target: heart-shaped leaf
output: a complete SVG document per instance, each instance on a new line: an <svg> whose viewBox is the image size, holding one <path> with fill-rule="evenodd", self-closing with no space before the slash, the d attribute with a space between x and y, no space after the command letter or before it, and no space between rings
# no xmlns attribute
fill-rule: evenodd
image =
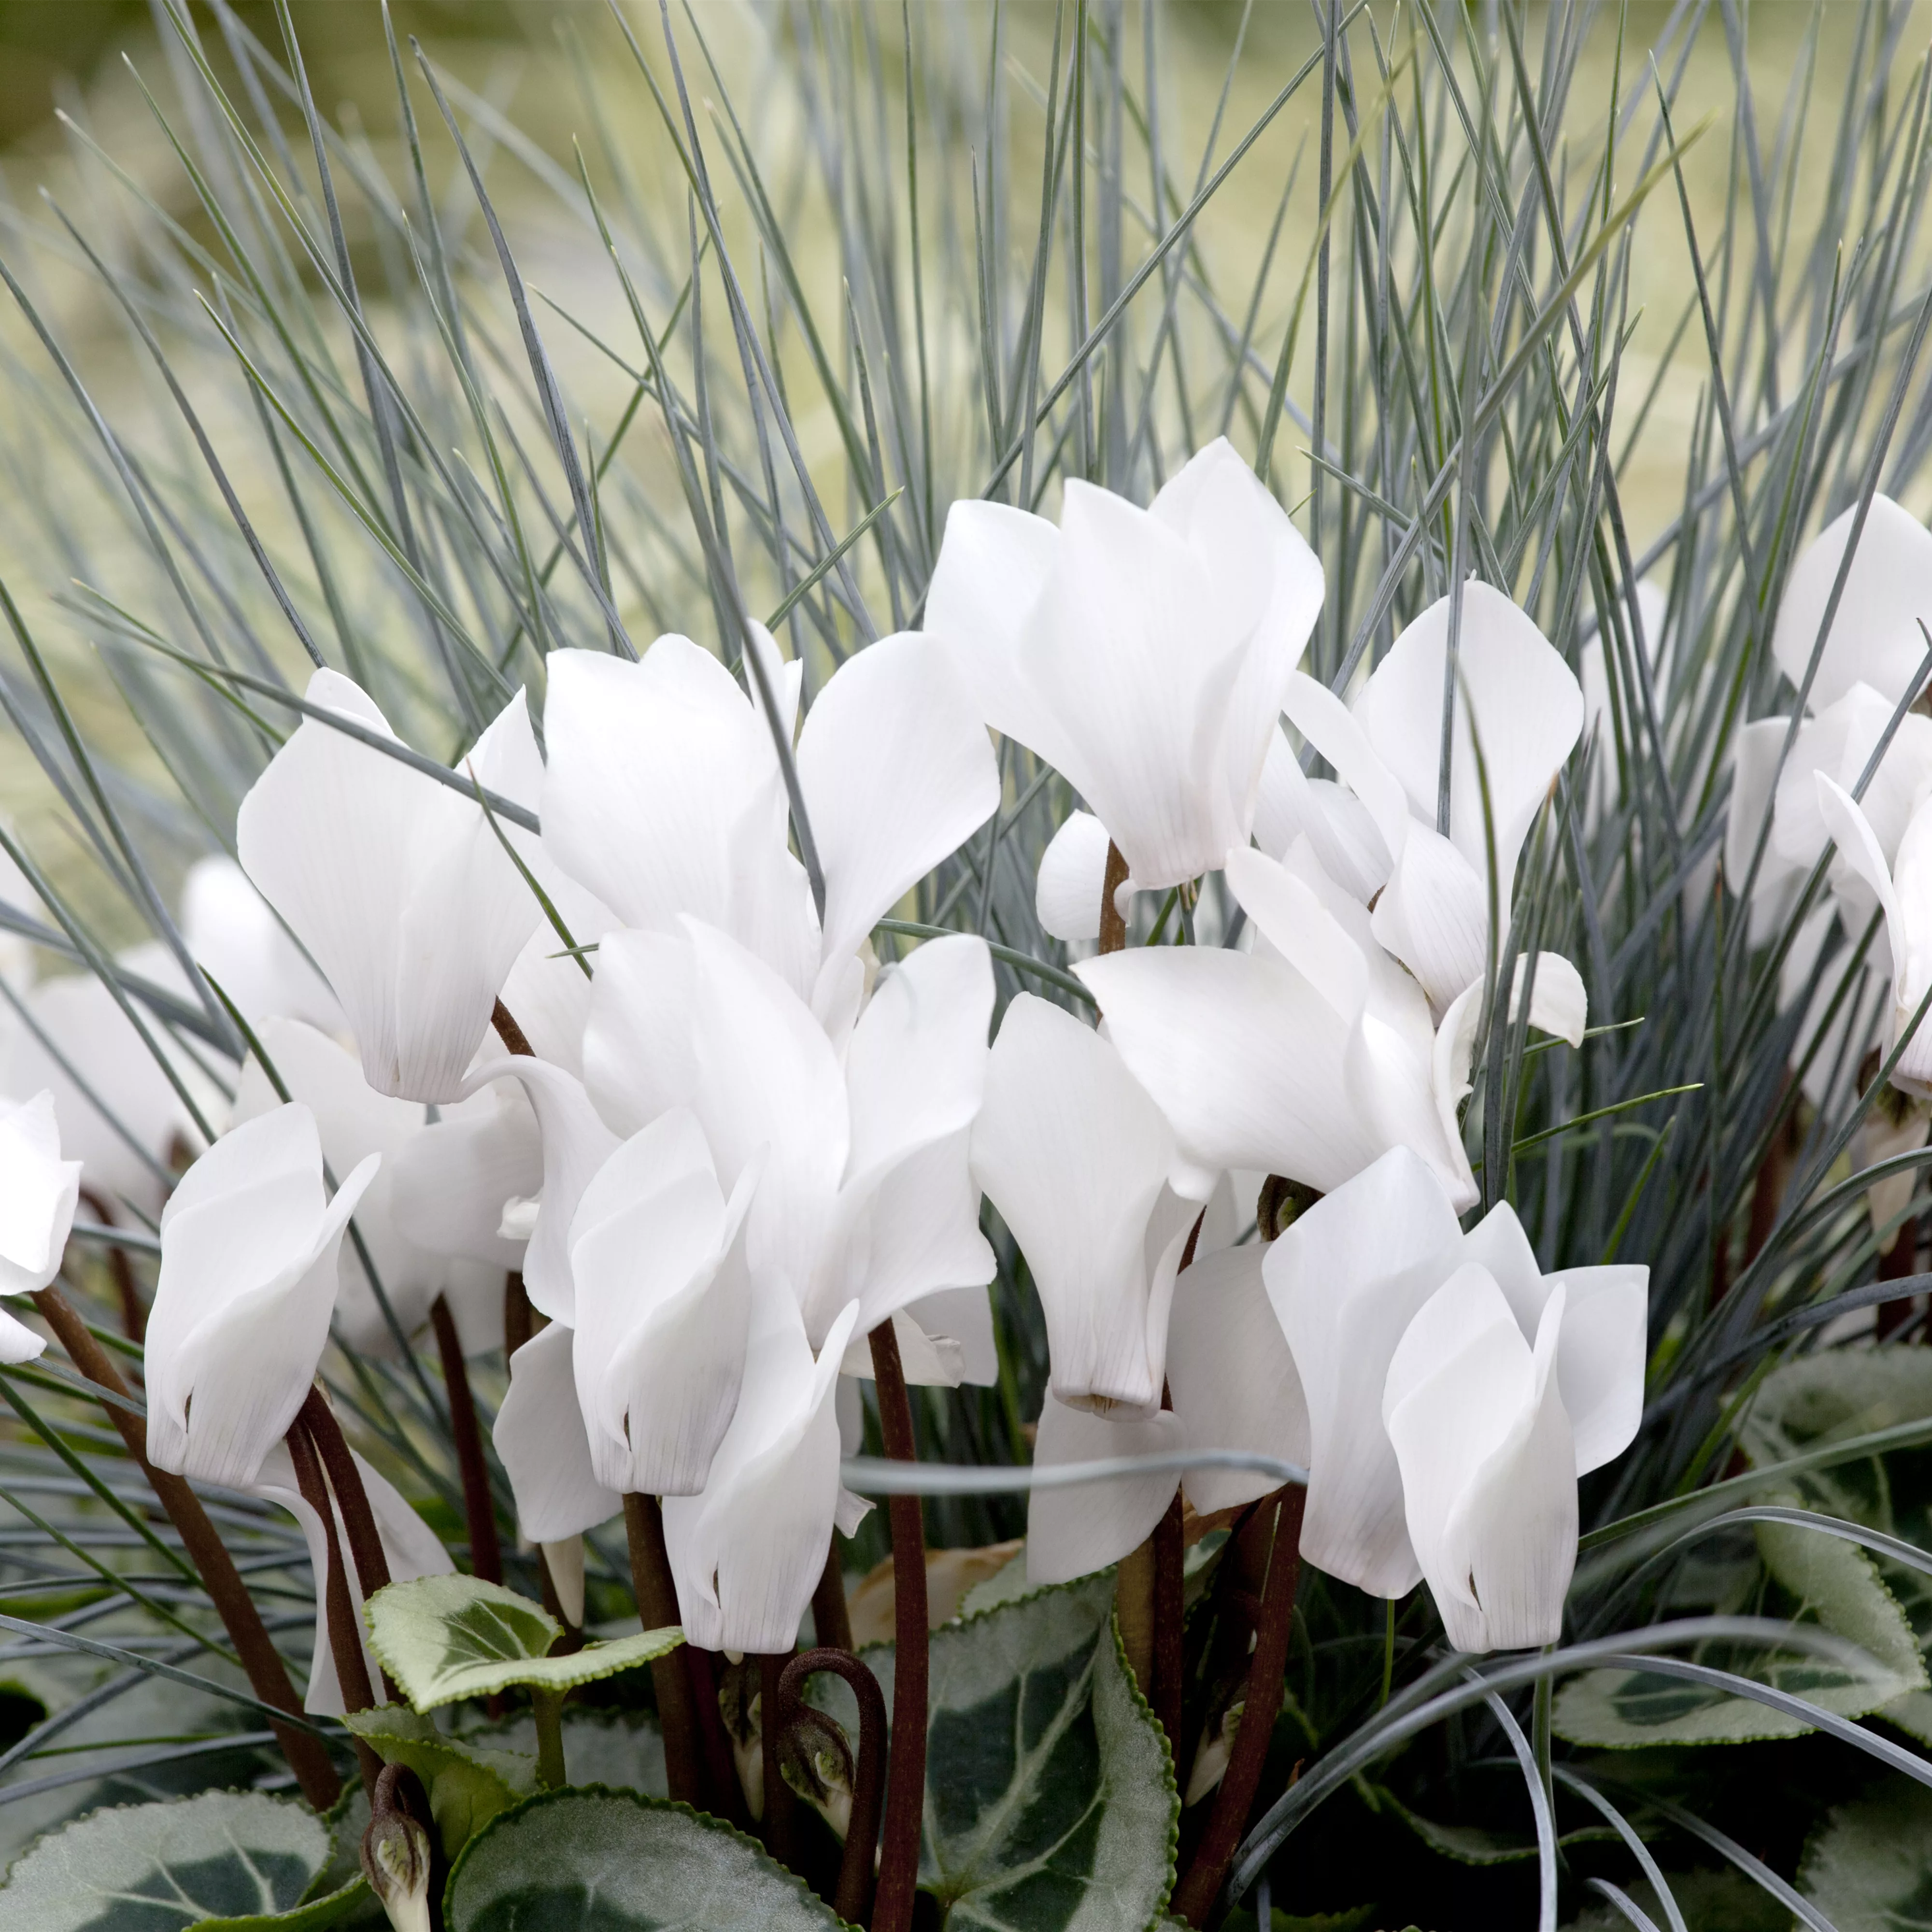
<svg viewBox="0 0 1932 1932"><path fill-rule="evenodd" d="M1932 1922L1932 1791L1900 1776L1882 1780L1857 1800L1834 1810L1804 1855L1799 1875L1800 1890L1840 1932L1895 1932Z"/></svg>
<svg viewBox="0 0 1932 1932"><path fill-rule="evenodd" d="M596 1928L598 1932L650 1932L676 1927L685 1932L838 1932L842 1922L797 1878L777 1864L754 1842L722 1823L680 1804L593 1786L544 1793L500 1816L468 1844L452 1870L446 1894L444 1923L463 1932L524 1932L547 1927Z"/></svg>
<svg viewBox="0 0 1932 1932"><path fill-rule="evenodd" d="M683 1642L682 1631L676 1625L648 1630L560 1656L548 1654L562 1629L541 1606L506 1588L466 1575L442 1574L394 1583L376 1592L365 1605L371 1648L418 1714L455 1701L524 1684L559 1692L648 1662Z"/></svg>
<svg viewBox="0 0 1932 1932"><path fill-rule="evenodd" d="M310 1894L331 1864L331 1826L304 1806L259 1792L211 1792L182 1800L98 1810L41 1838L14 1864L0 1894L0 1922L10 1932L183 1932L190 1926L316 1932L344 1917L368 1892L358 1877L317 1898Z"/></svg>

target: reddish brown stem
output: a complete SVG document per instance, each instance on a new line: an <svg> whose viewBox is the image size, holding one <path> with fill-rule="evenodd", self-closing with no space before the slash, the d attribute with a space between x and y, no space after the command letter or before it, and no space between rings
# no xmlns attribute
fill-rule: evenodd
<svg viewBox="0 0 1932 1932"><path fill-rule="evenodd" d="M139 1292L130 1256L125 1248L117 1244L106 1246L106 1258L121 1306L124 1332L130 1340L138 1343L144 1341L146 1310ZM82 1186L78 1196L99 1224L110 1228L116 1225L115 1217L106 1198L91 1188Z"/></svg>
<svg viewBox="0 0 1932 1932"><path fill-rule="evenodd" d="M1154 1652L1151 1702L1155 1715L1167 1736L1178 1766L1181 1748L1182 1716L1185 1678L1184 1634L1184 1529L1181 1498L1178 1488L1153 1536L1154 1565Z"/></svg>
<svg viewBox="0 0 1932 1932"><path fill-rule="evenodd" d="M276 1650L225 1546L192 1489L183 1478L155 1468L146 1457L145 1421L137 1412L111 1402L102 1405L179 1535L242 1663L254 1694L263 1704L300 1718L302 1708L279 1652ZM51 1286L35 1293L32 1299L80 1374L114 1395L128 1397L128 1384L60 1288ZM326 1810L340 1794L340 1780L320 1738L308 1731L270 1720L304 1798L317 1810Z"/></svg>
<svg viewBox="0 0 1932 1932"><path fill-rule="evenodd" d="M1128 875L1128 863L1117 844L1110 842L1103 880L1099 933L1099 951L1103 954L1124 950L1127 941L1125 917L1115 908L1117 890L1126 883Z"/></svg>
<svg viewBox="0 0 1932 1932"><path fill-rule="evenodd" d="M848 1650L821 1646L793 1658L778 1680L776 1702L781 1735L796 1719L807 1678L819 1670L836 1673L851 1688L859 1708L860 1732L854 1774L852 1802L835 1902L836 1910L850 1925L866 1924L872 1904L874 1858L878 1838L886 1756L886 1720L882 1692L870 1669Z"/></svg>
<svg viewBox="0 0 1932 1932"><path fill-rule="evenodd" d="M337 1419L319 1387L312 1385L299 1413L299 1420L313 1442L338 1504L347 1540L358 1598L363 1602L391 1582L387 1558L362 1475ZM401 1702L400 1690L385 1671L382 1686L387 1702Z"/></svg>
<svg viewBox="0 0 1932 1932"><path fill-rule="evenodd" d="M536 1058L534 1051L520 1026L500 998L494 1001L491 1022L507 1051L514 1056Z"/></svg>
<svg viewBox="0 0 1932 1932"><path fill-rule="evenodd" d="M675 1650L653 1660L650 1666L666 1754L668 1789L671 1798L702 1808L705 1797L698 1742L698 1720L690 1674L680 1651ZM623 1502L634 1594L643 1628L657 1629L678 1623L679 1611L664 1542L660 1507L656 1497L626 1494Z"/></svg>
<svg viewBox="0 0 1932 1932"><path fill-rule="evenodd" d="M825 1568L812 1599L814 1627L818 1646L849 1652L853 1649L852 1634L837 1533L835 1530L829 1549Z"/></svg>
<svg viewBox="0 0 1932 1932"><path fill-rule="evenodd" d="M698 1728L711 1797L707 1808L742 1830L752 1828L744 1792L739 1779L730 1741L725 1731L720 1710L716 1654L687 1644L682 1652L698 1720Z"/></svg>
<svg viewBox="0 0 1932 1932"><path fill-rule="evenodd" d="M482 1442L460 1338L446 1298L440 1294L432 1304L430 1312L450 1408L452 1437L460 1475L470 1545L472 1572L479 1579L496 1584L502 1582L501 1552Z"/></svg>
<svg viewBox="0 0 1932 1932"><path fill-rule="evenodd" d="M922 1508L917 1496L892 1496L888 1504L892 1545L895 1608L894 1702L884 1833L872 1932L909 1932L912 1919L920 1848L926 1772L928 1665L928 1612ZM890 1319L871 1331L870 1343L885 1452L895 1460L916 1460L911 1409L896 1334Z"/></svg>
<svg viewBox="0 0 1932 1932"><path fill-rule="evenodd" d="M1173 1894L1172 1912L1193 1926L1203 1926L1217 1898L1252 1808L1282 1700L1288 1645L1299 1571L1299 1538L1306 1492L1292 1485L1276 1492L1280 1505L1241 1714L1225 1774L1212 1802L1210 1816L1190 1868Z"/></svg>
<svg viewBox="0 0 1932 1932"><path fill-rule="evenodd" d="M298 1417L286 1437L301 1494L321 1521L325 1542L325 1574L322 1582L331 1648L345 1710L352 1713L371 1708L375 1700L361 1642L357 1608L350 1588L322 1464L303 1420ZM373 1795L382 1763L372 1748L358 1738L355 1744L365 1789Z"/></svg>
<svg viewBox="0 0 1932 1932"><path fill-rule="evenodd" d="M760 1699L760 1744L764 1799L764 1837L768 1852L781 1863L794 1869L797 1861L797 1797L782 1774L781 1748L784 1727L781 1716L780 1680L792 1654L762 1654L758 1659Z"/></svg>

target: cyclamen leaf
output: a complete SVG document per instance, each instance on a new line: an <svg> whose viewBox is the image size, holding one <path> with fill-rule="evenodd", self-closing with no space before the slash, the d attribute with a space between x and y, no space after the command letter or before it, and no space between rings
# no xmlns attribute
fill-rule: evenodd
<svg viewBox="0 0 1932 1932"><path fill-rule="evenodd" d="M558 1657L546 1654L562 1629L540 1606L506 1588L466 1575L443 1574L392 1584L370 1597L365 1608L373 1651L418 1714L465 1697L487 1695L515 1685L535 1685L560 1691L650 1661L684 1640L678 1626L645 1631Z"/></svg>
<svg viewBox="0 0 1932 1932"><path fill-rule="evenodd" d="M214 1792L182 1800L98 1810L40 1839L14 1866L0 1894L0 1921L12 1932L179 1932L206 1924L284 1928L302 1932L332 1923L356 1905L360 1887L352 1882L326 1898L304 1904L305 1895L331 1858L330 1826L304 1806L258 1792Z"/></svg>
<svg viewBox="0 0 1932 1932"><path fill-rule="evenodd" d="M376 1750L385 1763L401 1763L416 1773L424 1786L446 1856L453 1858L471 1836L492 1818L536 1791L535 1754L485 1747L443 1734L433 1720L403 1706L391 1705L346 1715L344 1725Z"/></svg>
<svg viewBox="0 0 1932 1932"><path fill-rule="evenodd" d="M949 1932L1142 1932L1159 1918L1173 1886L1180 1808L1167 1742L1127 1670L1112 1622L1112 1576L1109 1572L1035 1593L934 1630L931 1639L926 1838L919 1882L943 1906ZM851 1730L856 1714L841 1683L815 1678L814 1694ZM864 1653L890 1701L892 1652L882 1646Z"/></svg>
<svg viewBox="0 0 1932 1932"><path fill-rule="evenodd" d="M565 1789L541 1795L499 1816L466 1846L452 1870L445 1898L444 1924L465 1932L523 1932L531 1927L595 1925L600 1932L650 1932L674 1928L704 1932L837 1932L842 1922L795 1876L777 1864L752 1840L688 1807L598 1787Z"/></svg>
<svg viewBox="0 0 1932 1932"><path fill-rule="evenodd" d="M1886 1779L1858 1799L1833 1810L1806 1852L1799 1873L1799 1889L1840 1932L1903 1932L1903 1928L1932 1924L1932 1792L1906 1778Z"/></svg>

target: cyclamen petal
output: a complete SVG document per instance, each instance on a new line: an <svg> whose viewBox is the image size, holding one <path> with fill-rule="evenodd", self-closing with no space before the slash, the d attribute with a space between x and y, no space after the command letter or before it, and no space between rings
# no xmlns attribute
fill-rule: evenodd
<svg viewBox="0 0 1932 1932"><path fill-rule="evenodd" d="M1110 1044L1063 1010L1032 994L1019 994L1009 1006L987 1070L986 1100L973 1132L973 1171L1025 1255L1046 1316L1054 1395L1060 1402L1106 1412L1116 1406L1141 1410L1158 1406L1164 1371L1168 1315L1175 1268L1196 1208L1182 1205L1169 1184L1178 1159L1172 1131Z"/></svg>
<svg viewBox="0 0 1932 1932"><path fill-rule="evenodd" d="M485 1037L494 1000L540 914L537 903L478 803L313 717L286 742L243 800L236 821L237 850L244 871L321 968L354 1029L369 1083L379 1091L424 1102L457 1099L465 1070ZM514 796L533 793L537 756L520 690L458 766L486 786ZM317 670L307 688L309 702L393 736L380 710L358 687L334 671Z"/></svg>
<svg viewBox="0 0 1932 1932"><path fill-rule="evenodd" d="M1066 943L1093 941L1099 937L1105 878L1111 842L1106 827L1090 813L1076 811L1062 823L1042 854L1036 876L1036 910L1043 931Z"/></svg>
<svg viewBox="0 0 1932 1932"><path fill-rule="evenodd" d="M510 1385L498 1412L492 1438L515 1498L520 1534L530 1542L561 1542L606 1522L622 1508L622 1495L600 1480L592 1463L573 1374L573 1330L563 1323L553 1322L515 1351L509 1360Z"/></svg>
<svg viewBox="0 0 1932 1932"><path fill-rule="evenodd" d="M0 1294L28 1294L46 1286L59 1270L78 1201L82 1163L62 1159L53 1092L45 1089L30 1100L15 1105L0 1100Z"/></svg>
<svg viewBox="0 0 1932 1932"><path fill-rule="evenodd" d="M840 1312L815 1361L795 1305L782 1285L756 1285L741 1398L701 1496L668 1498L664 1507L664 1534L687 1641L704 1648L762 1654L787 1652L796 1643L802 1616L824 1569L826 1550L842 1506L839 1426L832 1396L840 1361L859 1314L856 1302Z"/></svg>
<svg viewBox="0 0 1932 1932"><path fill-rule="evenodd" d="M1180 1480L1178 1472L1166 1472L1121 1477L1063 1488L1036 1488L1029 1493L1026 1542L1027 1580L1035 1586L1065 1582L1118 1562L1146 1540L1164 1515ZM1125 1456L1177 1453L1189 1447L1185 1426L1177 1412L1166 1410L1112 1418L1063 1405L1049 1392L1045 1400L1034 1450L1036 1468Z"/></svg>
<svg viewBox="0 0 1932 1932"><path fill-rule="evenodd" d="M758 1182L754 1166L727 1202L696 1118L682 1110L667 1114L620 1147L586 1188L570 1231L570 1261L576 1288L575 1390L587 1435L590 1466L607 1490L667 1496L693 1496L703 1490L716 1453L736 1408L746 1361L752 1291L742 1241L746 1211Z"/></svg>
<svg viewBox="0 0 1932 1932"><path fill-rule="evenodd" d="M344 1178L332 1202L324 1200L321 1148L314 1118L308 1108L292 1102L236 1128L219 1142L184 1175L161 1218L161 1266L147 1331L148 1453L157 1467L208 1482L244 1488L254 1481L268 1450L282 1438L308 1393L326 1341L336 1295L338 1250L349 1217L380 1163L373 1154Z"/></svg>

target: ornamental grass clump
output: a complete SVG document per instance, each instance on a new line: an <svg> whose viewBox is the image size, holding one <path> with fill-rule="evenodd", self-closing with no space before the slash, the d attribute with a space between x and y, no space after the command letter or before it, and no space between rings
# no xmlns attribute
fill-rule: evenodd
<svg viewBox="0 0 1932 1932"><path fill-rule="evenodd" d="M1932 71L1890 4L1767 18L1729 5L1268 9L565 7L542 17L532 89L352 9L356 98L326 112L292 19L161 0L127 74L74 101L44 200L5 208L0 870L0 1830L9 1932L224 1926L1006 1928L1876 1928L1906 1923L1932 1884L1932 1379L1920 1180L1932 1157Z"/></svg>

